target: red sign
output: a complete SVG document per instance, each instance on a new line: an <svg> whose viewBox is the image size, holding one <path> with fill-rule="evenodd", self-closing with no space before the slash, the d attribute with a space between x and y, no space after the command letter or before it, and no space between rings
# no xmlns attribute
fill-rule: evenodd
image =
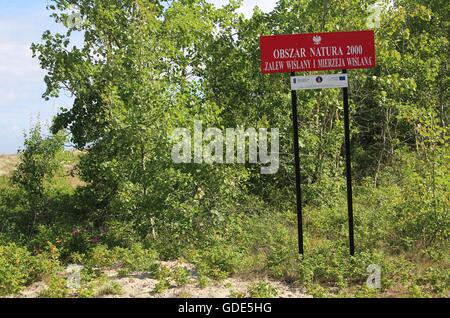
<svg viewBox="0 0 450 318"><path fill-rule="evenodd" d="M260 36L261 62L261 72L266 73L293 72L325 70L373 68L376 64L374 32L370 30L366 31L337 32L281 35Z"/></svg>

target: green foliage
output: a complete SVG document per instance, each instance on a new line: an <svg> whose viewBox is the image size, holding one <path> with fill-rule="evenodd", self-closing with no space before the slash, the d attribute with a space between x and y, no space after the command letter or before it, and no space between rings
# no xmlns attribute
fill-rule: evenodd
<svg viewBox="0 0 450 318"><path fill-rule="evenodd" d="M24 148L21 152L21 161L14 173L11 179L12 183L25 190L32 205L35 199L39 204L44 194L44 182L52 178L59 167L59 161L56 160L56 155L63 150L65 136L61 133L45 138L41 134L41 127L38 123L30 132L29 136L25 138ZM33 204L32 208L37 208Z"/></svg>
<svg viewBox="0 0 450 318"><path fill-rule="evenodd" d="M105 224L105 228L103 232L102 238L102 242L106 244L111 247L118 246L126 248L131 246L139 241L139 237L134 227L130 223L111 220Z"/></svg>
<svg viewBox="0 0 450 318"><path fill-rule="evenodd" d="M450 287L450 271L446 268L438 268L428 267L423 275L416 280L421 285L431 294L436 294L442 297L447 297Z"/></svg>
<svg viewBox="0 0 450 318"><path fill-rule="evenodd" d="M243 263L245 258L243 252L238 251L234 246L222 243L221 244L213 245L205 249L195 251L187 258L195 265L197 270L201 275L205 275L214 279L218 279L219 280L224 279L233 274L237 273L245 264Z"/></svg>
<svg viewBox="0 0 450 318"><path fill-rule="evenodd" d="M61 268L57 259L53 255L45 254L41 254L34 256L25 248L12 243L5 245L0 245L0 295L4 295L15 294L21 291L25 287L35 281L52 275Z"/></svg>
<svg viewBox="0 0 450 318"><path fill-rule="evenodd" d="M230 298L245 298L246 296L246 294L241 292L235 291L231 291L229 297Z"/></svg>
<svg viewBox="0 0 450 318"><path fill-rule="evenodd" d="M133 272L144 272L155 273L158 268L158 253L152 250L147 250L142 247L142 245L136 244L129 249L125 249L118 247L113 250L113 252L119 262L122 274Z"/></svg>
<svg viewBox="0 0 450 318"><path fill-rule="evenodd" d="M61 276L57 275L56 275L51 278L51 279L48 286L43 290L39 293L39 297L44 298L65 298L69 297L70 293L70 290L66 287L67 282L65 278Z"/></svg>
<svg viewBox="0 0 450 318"><path fill-rule="evenodd" d="M201 288L206 288L210 282L208 277L204 275L201 275L201 273L198 277L198 286Z"/></svg>
<svg viewBox="0 0 450 318"><path fill-rule="evenodd" d="M108 268L113 266L117 264L117 260L113 257L113 253L112 252L107 246L103 245L97 245L92 249L87 257L87 265L90 267Z"/></svg>
<svg viewBox="0 0 450 318"><path fill-rule="evenodd" d="M168 279L167 278L163 278L158 281L158 282L155 286L152 292L155 294L161 294L168 290L169 286L170 288L170 283Z"/></svg>
<svg viewBox="0 0 450 318"><path fill-rule="evenodd" d="M158 281L153 290L152 293L157 294L161 294L168 290L170 286L170 284L171 272L169 268L165 266L161 266L158 271L157 274L156 279L157 277Z"/></svg>
<svg viewBox="0 0 450 318"><path fill-rule="evenodd" d="M23 224L30 236L35 229L36 223L49 220L48 200L47 193L55 174L61 167L60 162L56 156L63 151L65 136L62 132L48 137L43 137L41 133L41 127L38 123L26 137L24 144L24 148L20 153L21 161L14 172L11 178L11 183L23 191L26 199L26 224Z"/></svg>
<svg viewBox="0 0 450 318"><path fill-rule="evenodd" d="M5 246L0 246L0 294L3 295L18 293L26 284L32 282L34 272L29 270L33 267L34 261L30 253L25 248L19 247L14 244L10 244Z"/></svg>
<svg viewBox="0 0 450 318"><path fill-rule="evenodd" d="M178 266L173 269L172 270L172 277L174 281L178 287L182 287L186 285L189 281L190 277L190 272L185 268L181 266Z"/></svg>
<svg viewBox="0 0 450 318"><path fill-rule="evenodd" d="M251 298L273 298L277 296L278 292L276 288L270 285L270 283L261 281L253 284L249 287L248 292Z"/></svg>
<svg viewBox="0 0 450 318"><path fill-rule="evenodd" d="M249 19L238 13L238 0L218 9L204 0L162 2L137 0L56 0L48 7L54 20L65 27L61 33L44 32L41 42L31 46L45 72L46 99L58 96L62 88L75 97L72 107L60 110L52 125L53 136L43 136L39 125L31 130L19 157L21 161L10 179L0 176L0 294L16 293L40 277L50 282L42 297L91 297L119 292L97 276L102 269L116 268L122 276L144 271L160 279L154 291L162 294L173 282L183 287L190 276L182 267L171 271L158 265L158 261L184 257L197 267L199 287L205 287L211 279L221 280L232 275L268 277L307 287L307 292L318 297L350 296L375 297L386 295L447 296L449 283L449 131L448 20L450 5L448 1L408 0L390 1L342 0L333 3L333 9L321 2L306 0L280 0L273 11L264 13L257 8ZM297 252L291 128L290 99L286 74L260 75L259 35L366 29L376 29L377 68L351 71L352 162L354 169L354 207L357 250L355 257L348 257L344 168L342 111L339 90L309 91L299 94L300 138L306 255L300 257ZM169 137L174 128L185 127L192 130L194 120L203 120L203 126L280 128L280 168L278 174L261 176L256 165L174 164L170 157L172 142ZM58 271L70 261L86 266L80 291L68 291ZM376 264L382 267L382 288L378 291L366 287L367 266ZM274 297L272 286L260 283L251 287L252 297ZM67 24L67 10L77 4L83 19L80 25ZM80 153L64 152L64 130ZM72 46L73 35L81 31L82 45ZM68 176L68 167L77 177Z"/></svg>
<svg viewBox="0 0 450 318"><path fill-rule="evenodd" d="M116 247L110 250L105 245L99 245L93 248L91 252L87 255L86 264L89 268L105 268L103 269L114 267L119 269L119 274L123 276L133 273L143 272L155 275L159 270L158 253L152 250L143 248L142 244L133 244L130 248Z"/></svg>

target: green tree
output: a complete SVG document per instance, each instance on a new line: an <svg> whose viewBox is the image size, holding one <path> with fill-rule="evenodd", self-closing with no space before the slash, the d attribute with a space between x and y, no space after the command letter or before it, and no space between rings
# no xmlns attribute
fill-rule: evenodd
<svg viewBox="0 0 450 318"><path fill-rule="evenodd" d="M59 133L46 137L42 136L40 123L31 129L24 143L24 149L20 151L20 162L13 174L11 178L12 183L17 186L25 192L28 204L28 210L31 214L29 218L28 229L29 236L33 233L37 224L47 218L47 210L48 206L46 189L46 185L61 166L56 155L64 150L65 134Z"/></svg>

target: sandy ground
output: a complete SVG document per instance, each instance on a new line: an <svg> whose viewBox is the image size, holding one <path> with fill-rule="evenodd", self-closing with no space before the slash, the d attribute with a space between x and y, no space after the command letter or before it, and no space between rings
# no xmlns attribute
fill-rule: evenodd
<svg viewBox="0 0 450 318"><path fill-rule="evenodd" d="M182 266L189 270L190 274L190 281L186 286L178 287L173 283L164 293L158 294L152 293L159 280L152 278L145 274L132 275L125 277L120 277L115 269L104 272L110 281L118 282L121 285L123 293L120 295L111 295L99 296L99 298L225 298L236 297L235 295L239 294L249 298L248 289L250 285L261 280L245 280L241 278L230 278L220 282L210 282L207 287L202 288L198 286L196 273L192 265L175 262L162 262L162 265L172 268L175 266ZM301 288L294 288L280 282L268 280L264 280L277 290L277 298L311 298L312 296L306 295ZM40 291L44 290L48 286L43 282L36 282L24 290L15 297L30 298L38 297Z"/></svg>
<svg viewBox="0 0 450 318"><path fill-rule="evenodd" d="M16 155L0 155L0 176L7 176L11 174L12 173L19 162L19 157Z"/></svg>
<svg viewBox="0 0 450 318"><path fill-rule="evenodd" d="M0 154L0 177L5 177L11 176L14 171L19 163L20 159L19 155L8 155ZM70 162L61 162L64 171L64 175L59 177L66 179L70 185L74 188L85 185L85 183L81 181L76 172L75 168L75 164ZM73 153L79 153L78 151Z"/></svg>

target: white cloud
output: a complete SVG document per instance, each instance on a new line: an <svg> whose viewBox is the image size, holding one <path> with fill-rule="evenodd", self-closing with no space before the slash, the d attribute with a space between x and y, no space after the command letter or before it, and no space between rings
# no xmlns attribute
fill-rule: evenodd
<svg viewBox="0 0 450 318"><path fill-rule="evenodd" d="M30 48L30 44L19 37L14 37L15 32L9 30L14 30L16 22L2 21L0 24L0 107L8 102L14 101L20 98L24 98L28 97L29 90L37 86L40 87L43 79L44 73L40 68L37 60L32 59L32 53Z"/></svg>
<svg viewBox="0 0 450 318"><path fill-rule="evenodd" d="M23 141L22 131L28 131L38 118L43 122L48 122L56 112L51 102L46 102L40 97L45 89L44 77L45 71L41 70L37 59L32 59L31 42L40 42L41 34L47 29L51 29L52 21L48 16L44 5L34 8L26 8L22 10L14 10L10 8L0 11L0 153L15 153Z"/></svg>
<svg viewBox="0 0 450 318"><path fill-rule="evenodd" d="M41 76L42 72L39 67L37 61L32 59L32 53L28 44L11 42L2 38L0 34L0 60L4 61L0 65L0 75L2 79L20 78L27 76L31 79L35 80L36 76Z"/></svg>

